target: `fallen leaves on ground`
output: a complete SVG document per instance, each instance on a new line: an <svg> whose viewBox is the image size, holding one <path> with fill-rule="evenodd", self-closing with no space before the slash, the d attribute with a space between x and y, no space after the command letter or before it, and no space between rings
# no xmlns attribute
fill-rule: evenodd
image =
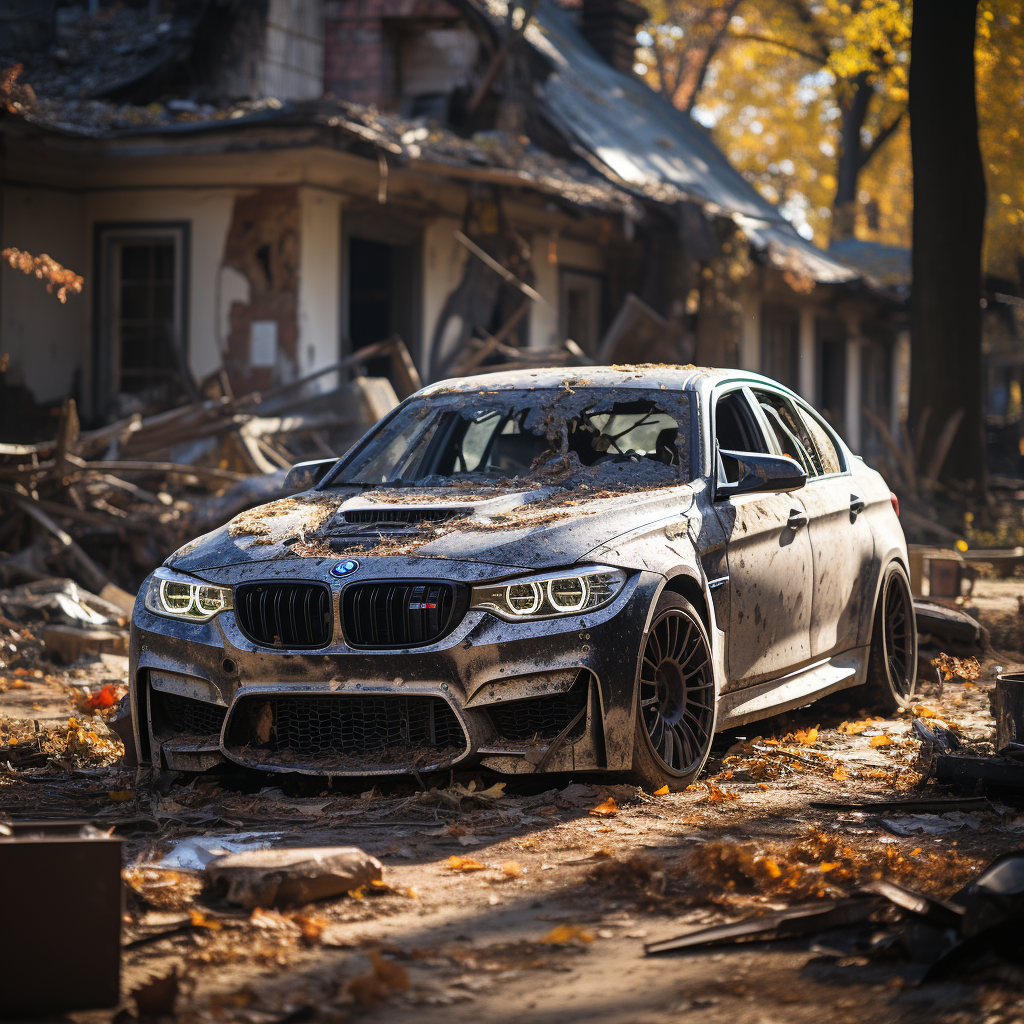
<svg viewBox="0 0 1024 1024"><path fill-rule="evenodd" d="M872 727L878 722L884 720L876 716L853 721L846 721L840 724L837 728L837 732L844 735L857 735Z"/></svg>
<svg viewBox="0 0 1024 1024"><path fill-rule="evenodd" d="M881 734L870 739L869 746L875 748L886 747L892 745L892 741L891 737L885 734Z"/></svg>
<svg viewBox="0 0 1024 1024"><path fill-rule="evenodd" d="M169 910L180 909L191 902L202 890L204 883L200 877L191 873L151 866L136 866L125 869L122 873L123 880L128 887L151 907L160 910Z"/></svg>
<svg viewBox="0 0 1024 1024"><path fill-rule="evenodd" d="M618 805L613 797L609 796L606 800L589 811L590 815L602 817L608 817L616 815L619 810Z"/></svg>
<svg viewBox="0 0 1024 1024"><path fill-rule="evenodd" d="M405 968L393 961L385 959L378 950L371 950L368 955L372 966L369 971L352 979L346 989L365 1010L387 999L393 991L409 991L408 973Z"/></svg>
<svg viewBox="0 0 1024 1024"><path fill-rule="evenodd" d="M805 837L791 842L757 845L752 843L710 842L702 845L668 868L672 884L712 902L744 893L793 900L848 895L857 885L872 879L887 878L926 892L947 892L962 885L974 875L978 862L951 850L929 855L926 859L904 856L897 847L858 849L839 837L812 828Z"/></svg>
<svg viewBox="0 0 1024 1024"><path fill-rule="evenodd" d="M954 657L942 652L937 657L931 660L931 664L935 667L943 681L950 681L955 678L965 682L972 682L981 676L981 666L977 658L973 657L961 658Z"/></svg>
<svg viewBox="0 0 1024 1024"><path fill-rule="evenodd" d="M551 945L559 945L572 942L588 944L594 941L594 935L583 926L563 924L557 926L540 939L540 943Z"/></svg>
<svg viewBox="0 0 1024 1024"><path fill-rule="evenodd" d="M472 857L452 855L445 862L445 866L448 870L460 872L469 872L487 870L487 865L483 864Z"/></svg>
<svg viewBox="0 0 1024 1024"><path fill-rule="evenodd" d="M788 742L803 745L810 745L815 743L818 739L820 726L816 725L805 729L798 730L785 736L783 742Z"/></svg>
<svg viewBox="0 0 1024 1024"><path fill-rule="evenodd" d="M840 765L835 768L832 777L837 781L847 781L849 778L849 774L846 768Z"/></svg>
<svg viewBox="0 0 1024 1024"><path fill-rule="evenodd" d="M670 791L669 787L667 784L654 791L652 795L657 796L669 795Z"/></svg>
<svg viewBox="0 0 1024 1024"><path fill-rule="evenodd" d="M520 877L522 873L522 867L517 861L509 861L500 865L499 869L501 876L499 880L506 881L511 881Z"/></svg>

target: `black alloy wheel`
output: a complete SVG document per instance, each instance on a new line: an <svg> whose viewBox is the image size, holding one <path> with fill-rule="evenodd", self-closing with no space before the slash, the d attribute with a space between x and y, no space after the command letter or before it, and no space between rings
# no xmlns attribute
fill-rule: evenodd
<svg viewBox="0 0 1024 1024"><path fill-rule="evenodd" d="M911 590L905 571L896 563L891 563L885 570L877 601L869 664L868 681L876 703L881 710L891 711L908 706L914 695L917 675L917 630Z"/></svg>
<svg viewBox="0 0 1024 1024"><path fill-rule="evenodd" d="M693 606L679 595L668 593L661 596L641 655L636 729L632 774L637 783L647 788L660 788L667 784L671 790L683 790L697 775L708 757L714 733L716 712L714 672L710 645L704 625Z"/></svg>

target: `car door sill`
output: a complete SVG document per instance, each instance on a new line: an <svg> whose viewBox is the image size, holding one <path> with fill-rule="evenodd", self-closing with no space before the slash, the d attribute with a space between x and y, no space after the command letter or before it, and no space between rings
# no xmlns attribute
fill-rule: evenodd
<svg viewBox="0 0 1024 1024"><path fill-rule="evenodd" d="M800 707L828 694L865 681L869 647L853 649L812 664L791 674L723 695L720 700L716 730L731 728Z"/></svg>

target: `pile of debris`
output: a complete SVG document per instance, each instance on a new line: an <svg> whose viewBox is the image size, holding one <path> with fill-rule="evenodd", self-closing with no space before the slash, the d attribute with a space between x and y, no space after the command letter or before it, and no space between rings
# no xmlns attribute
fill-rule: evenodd
<svg viewBox="0 0 1024 1024"><path fill-rule="evenodd" d="M102 599L130 612L133 596L144 576L187 540L222 525L238 512L291 492L285 478L293 463L311 458L333 458L343 453L371 425L397 405L399 397L389 379L359 376L323 390L324 382L372 359L391 358L391 374L404 398L421 385L404 343L397 336L363 348L343 360L303 378L267 391L236 398L218 377L203 383L204 398L151 415L134 414L100 429L81 432L74 399L65 400L55 438L35 444L0 444L0 586L68 576Z"/></svg>

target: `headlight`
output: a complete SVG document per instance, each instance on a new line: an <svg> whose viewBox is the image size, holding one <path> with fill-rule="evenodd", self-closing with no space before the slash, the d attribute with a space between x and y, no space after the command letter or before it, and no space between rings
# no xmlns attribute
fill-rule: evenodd
<svg viewBox="0 0 1024 1024"><path fill-rule="evenodd" d="M221 612L232 607L232 593L230 589L206 583L164 568L158 568L151 578L145 600L145 607L153 613L173 618L194 621L208 621Z"/></svg>
<svg viewBox="0 0 1024 1024"><path fill-rule="evenodd" d="M619 593L627 578L623 570L600 566L593 566L579 569L529 577L497 585L473 587L471 606L488 610L508 619L533 619L584 613L605 606Z"/></svg>

